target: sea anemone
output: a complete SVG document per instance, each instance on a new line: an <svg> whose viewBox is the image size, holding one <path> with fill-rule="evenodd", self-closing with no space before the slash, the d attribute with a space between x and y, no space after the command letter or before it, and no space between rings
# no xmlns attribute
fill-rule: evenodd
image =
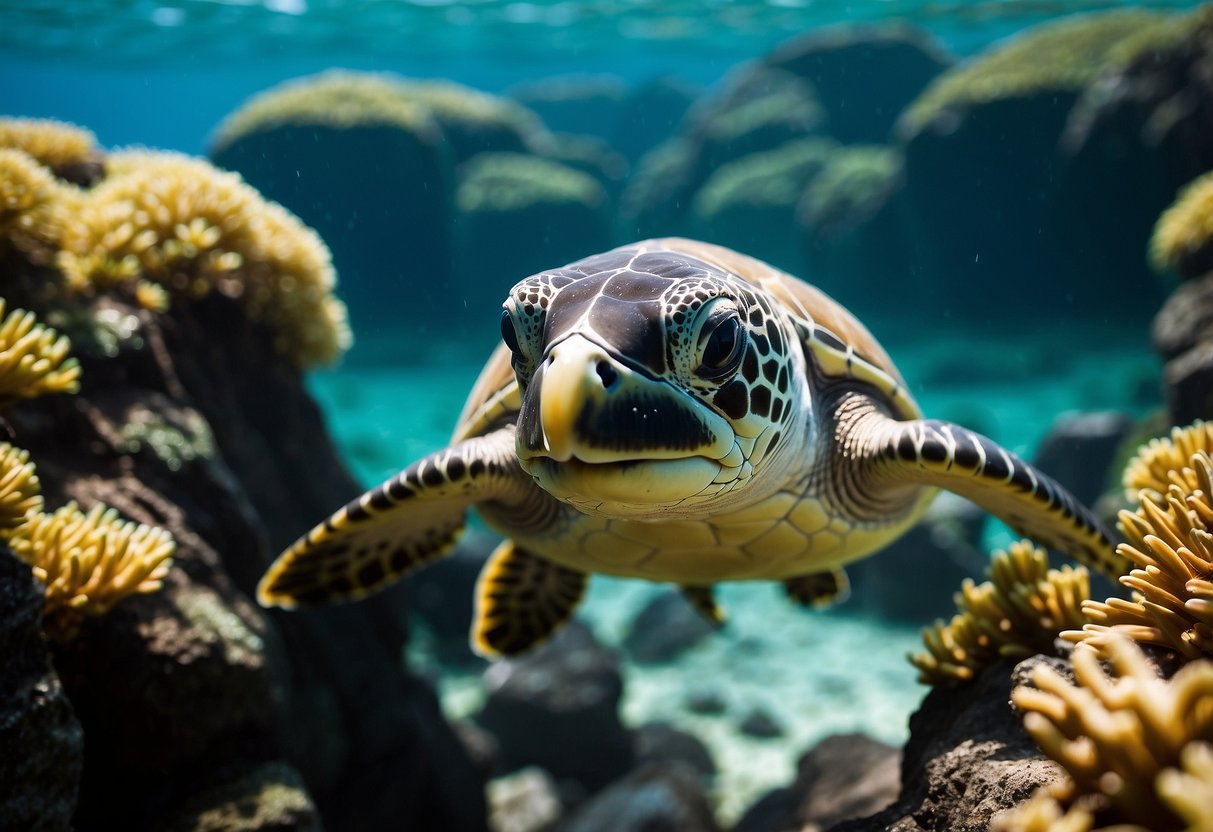
<svg viewBox="0 0 1213 832"><path fill-rule="evenodd" d="M32 566L34 575L46 588L44 627L55 638L71 638L82 616L102 616L121 600L133 594L154 592L159 589L171 566L175 543L170 533L163 529L120 519L116 510L99 504L87 513L81 512L73 502L50 514L34 513L10 536L10 545L16 555Z"/></svg>
<svg viewBox="0 0 1213 832"><path fill-rule="evenodd" d="M64 197L71 192L68 186L61 183L31 155L19 149L0 148L0 248L4 247L6 241L24 251L53 248L59 236L65 214Z"/></svg>
<svg viewBox="0 0 1213 832"><path fill-rule="evenodd" d="M0 122L0 148L10 148L23 151L42 165L54 169L60 169L89 160L96 152L96 139L92 132L74 125L54 120L2 118Z"/></svg>
<svg viewBox="0 0 1213 832"><path fill-rule="evenodd" d="M1213 803L1193 804L1192 794L1182 791L1192 777L1207 789L1210 773L1208 743L1213 742L1213 661L1191 661L1169 679L1164 679L1133 641L1120 637L1109 639L1105 652L1113 673L1106 674L1094 650L1078 650L1072 655L1076 686L1045 664L1032 671L1032 687L1021 686L1012 693L1013 704L1024 713L1024 727L1047 756L1064 766L1070 779L1052 790L1053 796L1064 801L1085 794L1092 810L1160 832L1182 829L1182 818L1198 818L1192 829L1207 829Z"/></svg>
<svg viewBox="0 0 1213 832"><path fill-rule="evenodd" d="M1110 598L1103 602L1089 601L1082 607L1089 621L1082 629L1064 633L1062 637L1104 651L1116 634L1177 651L1187 658L1213 657L1213 529L1213 465L1206 447L1210 439L1210 428L1204 422L1173 431L1171 439L1153 440L1126 469L1125 485L1138 487L1140 504L1136 512L1121 511L1118 525L1127 541L1117 548L1136 568L1118 580L1134 592L1130 599Z"/></svg>
<svg viewBox="0 0 1213 832"><path fill-rule="evenodd" d="M1083 624L1082 604L1089 596L1089 576L1086 568L1065 566L1060 569L1049 569L1046 552L1025 540L1013 543L1008 549L994 553L989 570L991 580L978 585L966 578L956 598L958 613L947 623L940 621L922 632L927 652L909 656L910 660L920 671L920 681L931 685L972 681L978 671L1001 658L1022 659L1040 653L1055 653L1055 640L1061 631Z"/></svg>
<svg viewBox="0 0 1213 832"><path fill-rule="evenodd" d="M332 362L347 348L351 340L344 305L331 294L336 282L329 251L317 235L281 206L266 201L236 174L218 170L206 162L177 154L137 151L112 155L109 177L83 196L63 230L58 262L70 288L82 293L124 287L143 305L153 309L165 305L165 298L142 280L159 285L174 297L197 298L215 291L239 299L249 317L272 328L277 349L303 367Z"/></svg>
<svg viewBox="0 0 1213 832"><path fill-rule="evenodd" d="M39 323L32 312L15 309L4 317L5 301L0 297L0 316L4 316L0 324L0 408L9 405L17 400L55 393L75 393L79 387L80 366L74 357L69 357L70 343L68 338Z"/></svg>
<svg viewBox="0 0 1213 832"><path fill-rule="evenodd" d="M1183 188L1175 202L1163 213L1157 222L1149 245L1149 255L1152 266L1159 272L1171 271L1185 278L1194 278L1213 270L1213 171L1201 176Z"/></svg>
<svg viewBox="0 0 1213 832"><path fill-rule="evenodd" d="M39 480L33 464L29 462L29 452L6 443L0 443L0 540L6 539L25 522L30 514L40 512L43 504Z"/></svg>

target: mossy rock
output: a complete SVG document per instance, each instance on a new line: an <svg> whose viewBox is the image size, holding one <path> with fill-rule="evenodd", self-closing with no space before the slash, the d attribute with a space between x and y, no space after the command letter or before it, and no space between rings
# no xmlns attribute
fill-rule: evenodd
<svg viewBox="0 0 1213 832"><path fill-rule="evenodd" d="M456 196L456 218L458 283L455 292L475 311L484 327L496 324L496 310L511 286L521 278L610 247L610 216L607 195L601 184L589 175L561 163L524 154L488 153L477 155L459 168Z"/></svg>
<svg viewBox="0 0 1213 832"><path fill-rule="evenodd" d="M789 72L754 63L743 66L729 74L715 92L692 107L687 116L687 133L699 146L699 171L703 177L722 165L753 153L776 148L789 141L822 132L827 117L811 84Z"/></svg>
<svg viewBox="0 0 1213 832"><path fill-rule="evenodd" d="M701 93L699 89L674 76L662 76L651 79L632 88L620 106L620 111L609 141L611 147L634 164L645 154L677 133L688 110Z"/></svg>
<svg viewBox="0 0 1213 832"><path fill-rule="evenodd" d="M923 276L921 297L935 314L964 318L979 326L1008 325L1017 313L1061 321L1079 314L1110 315L1126 321L1143 320L1155 298L1141 295L1143 248L1128 253L1113 239L1131 232L1132 211L1122 211L1123 200L1110 212L1082 192L1094 193L1090 172L1077 175L1061 145L1068 120L1083 91L1152 40L1151 29L1165 25L1169 17L1151 12L1119 11L1061 19L1030 29L938 77L903 115L897 129L906 151L906 216L916 272ZM1102 212L1106 221L1095 235L1077 234L1086 214ZM1100 176L1137 178L1137 170L1103 170ZM1109 247L1119 249L1119 258L1104 256ZM1135 303L1124 304L1125 293L1132 293Z"/></svg>
<svg viewBox="0 0 1213 832"><path fill-rule="evenodd" d="M235 170L267 197L283 204L318 231L331 249L355 332L410 316L420 321L449 297L452 158L442 129L427 108L403 95L401 79L357 73L334 72L292 81L254 97L219 127L211 154L216 165ZM408 251L392 253L403 237L409 241ZM448 323L458 329L458 319Z"/></svg>
<svg viewBox="0 0 1213 832"><path fill-rule="evenodd" d="M639 160L621 198L618 222L621 237L633 239L686 234L686 213L699 183L697 145L687 137L679 136L668 140L652 150Z"/></svg>
<svg viewBox="0 0 1213 832"><path fill-rule="evenodd" d="M844 143L887 142L895 121L903 109L920 94L930 81L953 65L955 59L925 31L903 23L881 24L849 24L814 30L780 44L764 60L769 66L790 72L810 83L828 117L830 135Z"/></svg>
<svg viewBox="0 0 1213 832"><path fill-rule="evenodd" d="M880 145L854 145L836 149L821 172L806 185L796 209L804 255L812 280L863 317L875 319L914 302L915 289L910 275L909 252L900 201L903 181L903 162L899 149Z"/></svg>
<svg viewBox="0 0 1213 832"><path fill-rule="evenodd" d="M797 240L796 209L803 191L827 166L839 145L830 139L800 139L771 150L752 154L723 166L715 171L696 194L692 203L692 228L697 237L742 251L795 273L804 273L804 265Z"/></svg>
<svg viewBox="0 0 1213 832"><path fill-rule="evenodd" d="M535 113L513 100L483 92L449 81L415 81L407 83L404 93L406 99L424 107L441 128L454 161L458 164L484 152L531 152L547 132L541 120Z"/></svg>
<svg viewBox="0 0 1213 832"><path fill-rule="evenodd" d="M1184 278L1192 278L1213 272L1213 170L1185 186L1174 203L1160 216L1151 241L1150 252L1152 265L1160 272L1170 271Z"/></svg>
<svg viewBox="0 0 1213 832"><path fill-rule="evenodd" d="M611 148L607 142L597 136L588 134L558 133L552 135L537 148L537 156L560 163L591 176L598 181L613 199L617 197L626 180L629 168L627 160Z"/></svg>
<svg viewBox="0 0 1213 832"><path fill-rule="evenodd" d="M627 84L618 76L607 74L568 74L548 77L516 85L506 90L506 95L538 115L552 132L596 135L602 139L609 139L628 91Z"/></svg>

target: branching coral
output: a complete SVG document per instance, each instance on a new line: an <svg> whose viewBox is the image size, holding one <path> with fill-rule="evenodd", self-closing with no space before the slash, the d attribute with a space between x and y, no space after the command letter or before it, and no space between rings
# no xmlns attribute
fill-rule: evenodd
<svg viewBox="0 0 1213 832"><path fill-rule="evenodd" d="M920 681L931 684L971 681L978 671L1001 658L1021 659L1041 652L1053 653L1056 636L1063 630L1081 625L1085 620L1081 611L1082 602L1089 597L1089 576L1086 568L1066 566L1059 570L1049 569L1045 552L1026 541L1017 541L1004 552L996 552L989 567L991 580L978 585L967 579L955 599L959 612L946 624L941 621L922 632L927 652L910 656L910 661L920 670Z"/></svg>
<svg viewBox="0 0 1213 832"><path fill-rule="evenodd" d="M1151 12L1123 11L1082 16L1037 27L939 76L904 112L899 127L903 133L915 133L944 110L985 103L999 99L1020 97L1041 92L1077 91L1097 77L1105 66L1127 62L1157 41L1145 35L1154 28L1172 26L1172 17Z"/></svg>
<svg viewBox="0 0 1213 832"><path fill-rule="evenodd" d="M67 337L38 323L33 313L18 309L12 311L0 321L0 408L22 398L30 398L53 393L75 393L79 386L80 367L75 358L69 357L70 343ZM5 301L0 297L0 316L4 316Z"/></svg>
<svg viewBox="0 0 1213 832"><path fill-rule="evenodd" d="M1184 278L1193 278L1213 270L1213 172L1209 172L1185 186L1174 203L1161 215L1154 229L1149 248L1150 262L1157 271L1172 271Z"/></svg>
<svg viewBox="0 0 1213 832"><path fill-rule="evenodd" d="M43 165L56 169L86 161L96 152L96 137L89 131L67 123L53 120L23 119L0 119L0 148L11 148L23 151Z"/></svg>
<svg viewBox="0 0 1213 832"><path fill-rule="evenodd" d="M214 291L239 298L250 318L272 328L277 349L303 366L334 361L351 341L344 305L332 295L336 280L328 250L318 236L282 207L266 201L237 175L219 170L204 161L170 153L132 152L111 156L110 176L82 197L63 231L58 263L72 289L83 292L126 286L144 305L160 305L165 300L146 281L159 285L174 295L197 298Z"/></svg>
<svg viewBox="0 0 1213 832"><path fill-rule="evenodd" d="M29 462L29 452L6 443L0 443L0 540L5 539L26 521L29 515L41 511L43 504L39 479L33 464Z"/></svg>
<svg viewBox="0 0 1213 832"><path fill-rule="evenodd" d="M59 236L65 212L65 197L71 193L69 187L61 183L32 156L19 149L0 148L0 249L8 242L25 251L53 247Z"/></svg>
<svg viewBox="0 0 1213 832"><path fill-rule="evenodd" d="M1173 431L1171 440L1156 440L1146 446L1126 469L1125 486L1139 489L1140 506L1135 512L1121 511L1118 524L1126 540L1117 550L1137 567L1119 581L1134 592L1130 600L1115 598L1084 603L1084 612L1090 620L1081 630L1068 632L1063 637L1104 651L1115 634L1176 650L1188 658L1213 657L1213 535L1209 531L1213 526L1213 463L1206 448L1212 435L1208 424L1200 423Z"/></svg>
<svg viewBox="0 0 1213 832"><path fill-rule="evenodd" d="M70 638L83 615L100 616L129 595L158 591L171 565L176 542L166 530L120 519L116 510L99 505L85 514L73 502L52 513L34 513L11 535L10 544L15 554L33 567L34 576L47 587L43 627L54 637Z"/></svg>
<svg viewBox="0 0 1213 832"><path fill-rule="evenodd" d="M1071 778L1053 793L1062 801L1078 795L1088 795L1090 808L1158 832L1183 828L1181 818L1190 820L1196 829L1207 828L1213 803L1193 803L1194 792L1184 790L1193 782L1206 789L1210 776L1208 743L1213 742L1213 661L1198 661L1187 664L1168 680L1159 677L1153 665L1133 642L1125 638L1110 639L1105 650L1114 674L1106 675L1095 651L1079 649L1072 656L1077 685L1072 685L1046 664L1033 669L1032 686L1015 689L1011 700L1024 714L1024 726L1043 751L1065 768Z"/></svg>

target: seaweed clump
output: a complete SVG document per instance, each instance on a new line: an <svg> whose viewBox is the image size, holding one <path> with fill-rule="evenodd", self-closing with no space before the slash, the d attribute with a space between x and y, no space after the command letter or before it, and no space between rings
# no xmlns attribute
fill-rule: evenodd
<svg viewBox="0 0 1213 832"><path fill-rule="evenodd" d="M126 288L140 305L163 308L170 296L198 299L214 292L238 299L250 319L270 327L276 349L303 367L334 362L352 342L344 305L332 295L336 280L328 249L315 233L278 204L267 202L237 174L221 171L204 161L173 153L134 151L109 157L109 177L79 198L61 234L58 264L72 290L82 293Z"/></svg>
<svg viewBox="0 0 1213 832"><path fill-rule="evenodd" d="M1155 439L1125 469L1125 487L1139 498L1138 510L1120 512L1118 524L1126 540L1117 550L1136 567L1118 580L1133 592L1130 599L1110 598L1103 602L1088 601L1083 609L1089 621L1082 629L1065 633L1063 637L1105 652L1118 635L1174 651L1189 659L1213 657L1213 512L1213 463L1208 452L1213 445L1213 424L1197 423L1186 428L1174 428L1169 439Z"/></svg>
<svg viewBox="0 0 1213 832"><path fill-rule="evenodd" d="M967 578L956 598L958 613L947 623L939 621L922 632L927 652L909 656L911 663L920 670L920 681L933 685L969 682L982 669L1001 659L1020 660L1039 653L1055 654L1055 639L1064 630L1081 625L1085 620L1081 606L1089 596L1089 572L1082 566L1050 569L1045 551L1025 540L1012 543L1008 549L994 553L989 570L990 580L979 585Z"/></svg>
<svg viewBox="0 0 1213 832"><path fill-rule="evenodd" d="M1151 265L1159 272L1171 271L1183 278L1194 278L1213 270L1213 171L1197 178L1182 189L1176 200L1159 218L1150 241L1149 253Z"/></svg>
<svg viewBox="0 0 1213 832"><path fill-rule="evenodd" d="M4 317L5 300L0 297L0 316L4 316L0 323L0 408L10 405L18 399L35 397L47 394L78 392L80 369L77 360L69 355L70 343L68 338L39 323L32 312L16 309Z"/></svg>
<svg viewBox="0 0 1213 832"><path fill-rule="evenodd" d="M1112 670L1106 673L1095 650L1077 649L1072 657L1076 684L1072 684L1047 665L1036 666L1031 677L1034 687L1022 686L1011 693L1014 705L1024 713L1024 727L1044 752L1065 769L1069 777L1003 817L994 826L1002 832L1029 832L1033 830L1089 832L1098 817L1134 824L1111 827L1119 832L1206 830L1213 819L1213 802L1200 799L1213 785L1213 661L1195 661L1184 666L1170 679L1161 678L1143 652L1128 638L1111 638L1104 651Z"/></svg>

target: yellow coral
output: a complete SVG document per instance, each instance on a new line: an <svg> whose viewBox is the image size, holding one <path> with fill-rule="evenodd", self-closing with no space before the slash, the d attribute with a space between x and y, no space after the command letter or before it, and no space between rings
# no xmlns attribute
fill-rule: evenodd
<svg viewBox="0 0 1213 832"><path fill-rule="evenodd" d="M1065 629L1080 626L1085 620L1080 607L1089 596L1089 576L1086 568L1066 566L1059 570L1049 569L1046 552L1025 540L1013 543L1005 552L995 552L989 571L991 580L977 585L970 579L965 580L956 598L959 613L948 623L939 622L922 632L927 652L910 656L910 661L920 670L920 681L931 684L952 683L971 680L977 672L1000 658L1021 659L1039 653L1053 653L1056 636Z"/></svg>
<svg viewBox="0 0 1213 832"><path fill-rule="evenodd" d="M1141 503L1136 512L1121 511L1118 524L1126 540L1117 550L1137 567L1118 580L1133 591L1132 599L1110 598L1103 602L1088 601L1083 608L1090 621L1081 630L1064 633L1063 637L1102 650L1116 634L1175 650L1190 658L1213 657L1213 547L1213 506L1209 501L1213 491L1213 464L1207 451L1199 448L1179 471L1169 466L1176 462L1180 447L1189 448L1208 439L1205 426L1199 425L1173 433L1173 441L1154 442L1142 450L1125 480L1153 484L1141 491ZM1158 489L1167 482L1165 494Z"/></svg>
<svg viewBox="0 0 1213 832"><path fill-rule="evenodd" d="M333 362L351 342L344 304L333 296L335 277L329 251L317 235L281 206L267 201L236 174L218 170L206 162L177 154L134 151L111 156L110 177L83 196L64 228L58 262L71 288L82 293L126 285L141 304L153 309L165 305L166 299L146 284L148 280L181 297L196 298L217 291L240 300L250 318L271 327L277 349L303 366Z"/></svg>
<svg viewBox="0 0 1213 832"><path fill-rule="evenodd" d="M6 240L24 251L53 247L58 238L65 213L65 198L71 189L56 180L51 172L39 164L37 160L21 150L0 148L0 247Z"/></svg>
<svg viewBox="0 0 1213 832"><path fill-rule="evenodd" d="M78 391L80 368L75 358L69 357L70 343L68 338L38 323L32 312L15 309L0 321L0 406L5 406L19 399L54 393L73 393ZM4 315L5 301L0 297L0 316Z"/></svg>
<svg viewBox="0 0 1213 832"><path fill-rule="evenodd" d="M116 603L133 594L154 592L159 589L171 566L175 542L166 530L120 519L116 510L99 505L85 514L72 502L51 514L34 513L13 534L9 542L15 554L32 566L34 575L46 588L44 626L53 636L70 637L82 615L98 616L107 613Z"/></svg>
<svg viewBox="0 0 1213 832"><path fill-rule="evenodd" d="M1043 751L1065 768L1071 779L1054 792L1062 800L1078 795L1093 795L1099 809L1123 820L1157 830L1180 829L1179 816L1189 816L1184 800L1173 801L1178 788L1188 783L1187 777L1208 778L1207 770L1200 771L1207 752L1192 746L1213 741L1213 661L1194 661L1184 666L1169 680L1163 678L1131 639L1119 637L1108 640L1106 652L1114 674L1106 675L1094 650L1076 649L1072 659L1077 685L1072 685L1046 664L1033 669L1033 687L1018 687L1012 694L1012 701L1024 714L1024 727ZM1207 825L1212 804L1206 804L1195 813ZM1161 776L1168 770L1179 769L1182 763L1184 772Z"/></svg>
<svg viewBox="0 0 1213 832"><path fill-rule="evenodd" d="M1165 803L1188 824L1184 832L1213 832L1213 744L1193 742L1186 745L1181 755L1182 770L1168 769L1161 772L1156 782L1156 790Z"/></svg>
<svg viewBox="0 0 1213 832"><path fill-rule="evenodd" d="M1158 271L1173 271L1183 277L1194 277L1213 269L1213 172L1208 172L1183 188L1175 202L1163 213L1157 222L1149 246L1150 263Z"/></svg>
<svg viewBox="0 0 1213 832"><path fill-rule="evenodd" d="M1199 451L1213 452L1213 422L1207 423L1199 420L1190 426L1172 428L1169 438L1156 438L1140 448L1132 460L1126 466L1123 476L1126 500L1137 501L1141 490L1145 489L1150 499L1159 504L1164 504L1169 487L1174 484L1189 492L1199 486L1194 479L1195 472L1187 467L1188 460Z"/></svg>
<svg viewBox="0 0 1213 832"><path fill-rule="evenodd" d="M1085 806L1079 805L1067 809L1045 791L1038 791L1023 805L995 817L991 824L991 832L1092 832L1095 820L1093 814ZM1121 828L1117 832L1140 832L1133 828Z"/></svg>
<svg viewBox="0 0 1213 832"><path fill-rule="evenodd" d="M41 511L43 504L39 480L33 464L29 462L29 452L6 443L0 443L0 539L5 539L16 529L22 525L30 514Z"/></svg>
<svg viewBox="0 0 1213 832"><path fill-rule="evenodd" d="M88 160L96 151L96 140L92 132L68 123L46 119L5 119L0 119L0 148L12 148L23 151L43 165L52 168L59 168Z"/></svg>

